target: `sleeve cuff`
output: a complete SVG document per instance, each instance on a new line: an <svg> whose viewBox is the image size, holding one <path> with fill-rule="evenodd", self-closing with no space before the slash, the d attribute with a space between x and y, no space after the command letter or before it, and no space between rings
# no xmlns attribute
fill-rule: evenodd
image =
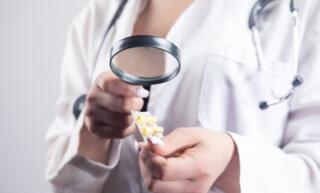
<svg viewBox="0 0 320 193"><path fill-rule="evenodd" d="M247 167L248 165L250 166L251 164L255 165L258 163L251 163L251 159L246 159L249 155L251 158L254 154L255 156L254 152L251 151L251 146L254 144L252 144L246 139L243 136L230 132L227 133L233 138L235 144L236 144L239 157L240 171L240 184L241 192L253 192L257 191L255 189L251 189L252 186L247 186L247 184L257 184L256 179L248 178L248 176L256 176L255 173L258 172L251 169L256 167Z"/></svg>
<svg viewBox="0 0 320 193"><path fill-rule="evenodd" d="M277 190L281 190L280 192L297 192L296 188L291 188L293 183L295 183L295 174L294 169L296 164L293 163L297 161L297 158L293 158L292 156L286 156L282 151L282 150L276 147L268 146L260 142L251 139L245 136L233 133L228 132L232 137L237 147L239 157L240 167L240 184L241 192L247 193L260 192L263 190L263 192L278 192ZM274 184L271 187L270 184Z"/></svg>
<svg viewBox="0 0 320 193"><path fill-rule="evenodd" d="M121 140L113 140L112 143L109 156L109 160L107 164L103 164L98 162L93 161L84 157L80 155L75 155L77 156L73 157L69 163L78 168L96 177L100 177L104 175L106 175L116 167L118 163L120 158L121 144Z"/></svg>
<svg viewBox="0 0 320 193"><path fill-rule="evenodd" d="M122 142L122 140L113 139L111 143L111 147L109 156L110 156L107 164L104 164L93 161L82 156L78 153L79 143L79 134L84 122L84 113L81 113L75 127L73 132L71 132L70 137L70 141L65 155L61 163L61 170L65 165L70 164L81 170L82 170L92 175L92 176L99 177L103 175L108 175L117 165L119 161L120 157Z"/></svg>

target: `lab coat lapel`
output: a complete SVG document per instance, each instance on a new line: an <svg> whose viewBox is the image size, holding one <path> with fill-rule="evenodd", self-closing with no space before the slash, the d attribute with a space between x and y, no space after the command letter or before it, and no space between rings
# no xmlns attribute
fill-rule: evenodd
<svg viewBox="0 0 320 193"><path fill-rule="evenodd" d="M110 56L110 51L113 44L121 39L131 35L132 34L134 22L135 22L139 12L139 8L142 0L129 0L127 4L125 6L123 11L121 15L118 19L113 27L113 29L109 31L108 37L104 43L103 49L102 50L99 54L99 58L96 66L95 67L91 84L93 83L100 73L110 70L109 64ZM119 5L119 3L118 2L117 5L117 9ZM115 9L113 14L114 14L116 10Z"/></svg>

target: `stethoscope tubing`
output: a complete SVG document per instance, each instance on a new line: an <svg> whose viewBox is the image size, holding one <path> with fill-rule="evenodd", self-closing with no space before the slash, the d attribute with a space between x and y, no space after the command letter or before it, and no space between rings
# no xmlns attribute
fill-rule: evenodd
<svg viewBox="0 0 320 193"><path fill-rule="evenodd" d="M299 45L299 22L298 11L295 5L294 0L290 0L290 4L288 8L292 16L293 24L293 62L294 70L295 74L292 83L292 88L288 89L287 93L282 96L277 96L270 83L270 81L267 76L263 56L260 37L258 27L259 17L265 7L271 2L276 0L261 0L256 2L251 11L248 22L249 27L252 33L253 42L256 50L257 57L257 61L265 83L268 89L271 93L273 100L271 101L261 101L259 104L259 109L264 110L271 106L282 103L290 98L294 93L296 88L300 86L303 82L302 77L298 75Z"/></svg>

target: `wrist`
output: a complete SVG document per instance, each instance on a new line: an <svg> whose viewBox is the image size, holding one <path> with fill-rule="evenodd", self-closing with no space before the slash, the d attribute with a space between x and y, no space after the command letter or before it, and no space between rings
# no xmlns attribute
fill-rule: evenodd
<svg viewBox="0 0 320 193"><path fill-rule="evenodd" d="M79 151L79 154L93 161L105 164L108 162L109 153L111 145L111 139L104 139L97 136L91 133L86 127L87 126L83 126L80 131L78 153Z"/></svg>

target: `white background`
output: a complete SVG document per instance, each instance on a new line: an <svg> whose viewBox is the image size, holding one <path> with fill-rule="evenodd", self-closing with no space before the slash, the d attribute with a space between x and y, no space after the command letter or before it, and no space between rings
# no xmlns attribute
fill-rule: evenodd
<svg viewBox="0 0 320 193"><path fill-rule="evenodd" d="M48 126L52 120L54 109L54 104L59 92L59 70L68 26L87 0L0 0L0 119L0 193L42 193L51 192L51 188L44 178L45 156L44 136Z"/></svg>

